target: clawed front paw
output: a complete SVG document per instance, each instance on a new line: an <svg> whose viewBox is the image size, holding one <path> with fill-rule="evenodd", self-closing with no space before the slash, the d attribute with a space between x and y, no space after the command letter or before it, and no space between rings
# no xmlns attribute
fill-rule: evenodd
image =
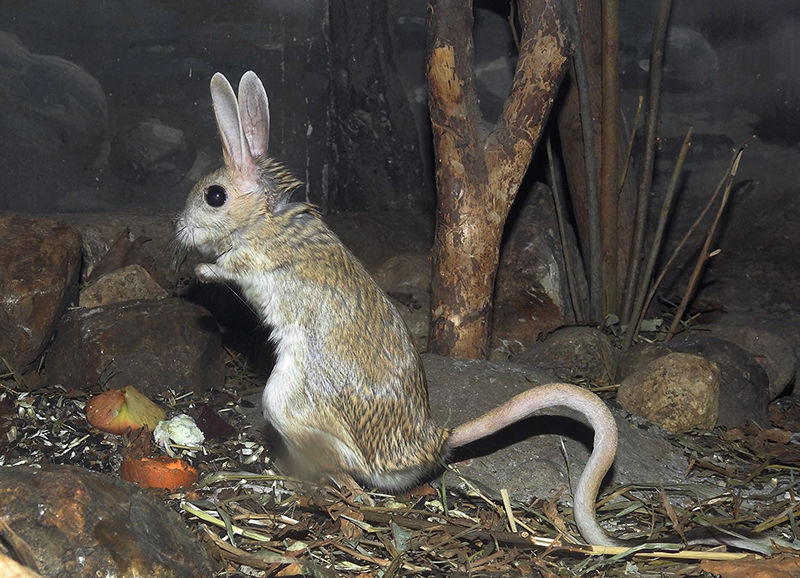
<svg viewBox="0 0 800 578"><path fill-rule="evenodd" d="M208 264L200 264L195 267L194 273L198 281L202 283L210 283L222 281L222 277L221 272L216 265Z"/></svg>

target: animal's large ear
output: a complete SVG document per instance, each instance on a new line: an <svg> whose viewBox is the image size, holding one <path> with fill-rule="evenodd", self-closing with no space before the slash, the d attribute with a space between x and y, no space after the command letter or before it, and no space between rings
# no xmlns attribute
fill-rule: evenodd
<svg viewBox="0 0 800 578"><path fill-rule="evenodd" d="M230 84L222 74L216 72L211 81L211 96L219 134L222 142L225 166L239 176L249 179L257 178L257 169L246 138L242 129L239 108L236 97Z"/></svg>
<svg viewBox="0 0 800 578"><path fill-rule="evenodd" d="M268 150L270 119L268 99L267 94L261 81L253 71L248 71L243 76L239 85L238 97L242 128L251 152L254 157L263 158L267 156Z"/></svg>

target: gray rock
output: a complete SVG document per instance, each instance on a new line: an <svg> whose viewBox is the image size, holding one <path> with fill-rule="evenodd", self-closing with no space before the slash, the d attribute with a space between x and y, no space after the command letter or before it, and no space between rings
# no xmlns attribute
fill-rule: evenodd
<svg viewBox="0 0 800 578"><path fill-rule="evenodd" d="M617 394L617 400L626 410L644 417L668 431L681 432L693 429L711 429L716 425L719 411L720 371L715 363L697 355L682 353L670 353L641 366L622 381Z"/></svg>
<svg viewBox="0 0 800 578"><path fill-rule="evenodd" d="M685 26L672 26L668 28L664 58L665 75L682 81L699 83L706 82L719 69L719 59L717 53L701 32Z"/></svg>
<svg viewBox="0 0 800 578"><path fill-rule="evenodd" d="M391 258L401 255L415 255L420 256L429 252L433 239L433 221L431 216L387 213L337 213L324 216L324 220L368 270L373 273ZM53 215L76 228L83 236L85 253L82 277L85 281L93 268L125 230L129 230L131 239L142 237L150 239L146 246L154 261L155 269L171 270L175 244L171 213L135 214L106 213L102 214L80 213L65 213ZM181 272L190 273L199 261L197 255L191 253L181 267Z"/></svg>
<svg viewBox="0 0 800 578"><path fill-rule="evenodd" d="M480 455L456 454L457 466L460 473L491 496L499 498L499 489L507 489L514 501L527 502L536 497L549 497L565 486L575 486L590 454L593 436L591 429L582 422L579 415L564 408L555 408L547 413L510 427L475 448ZM513 363L476 360L460 360L425 353L423 363L427 376L431 411L437 424L452 428L495 408L515 395L535 386L551 383L556 380L554 375ZM615 463L606 479L607 484L683 483L687 462L682 453L667 441L665 432L652 424L643 422L612 406L619 431L619 447ZM260 392L248 398L254 406L245 411L248 421L254 424L263 425ZM457 475L446 471L444 480L449 488L468 489ZM562 440L567 453L566 459L561 448ZM567 474L567 459L570 467L569 480Z"/></svg>
<svg viewBox="0 0 800 578"><path fill-rule="evenodd" d="M90 174L99 173L107 150L108 115L106 97L97 80L79 66L60 57L35 54L28 51L16 36L0 31L0 108L0 157L3 161L3 188L14 192L13 199L4 195L0 201L0 210L8 210L13 205L18 210L41 210L45 207L53 209L54 191L64 191Z"/></svg>
<svg viewBox="0 0 800 578"><path fill-rule="evenodd" d="M583 378L594 383L611 383L616 360L617 352L607 336L595 327L577 326L575 327L562 327L549 334L544 341L534 343L524 351L512 357L511 361L531 367L550 371L562 380L572 382Z"/></svg>
<svg viewBox="0 0 800 578"><path fill-rule="evenodd" d="M490 358L501 360L530 346L539 336L574 320L571 306L554 202L549 189L543 184L537 183L526 200L519 214L512 223L503 246L495 286L495 294L492 318L491 345Z"/></svg>
<svg viewBox="0 0 800 578"><path fill-rule="evenodd" d="M721 373L721 383L718 424L728 427L738 427L751 420L763 426L767 426L768 380L766 372L740 347L732 343L717 338L697 335L686 336L680 335L670 342L655 345L641 344L632 348L621 356L618 366L617 378L621 380L648 363L671 352L680 352L698 355L716 363Z"/></svg>
<svg viewBox="0 0 800 578"><path fill-rule="evenodd" d="M457 464L462 474L478 483L493 495L503 488L507 488L514 500L527 501L534 497L546 497L570 483L575 486L588 458L592 441L592 431L569 410L558 408L547 414L508 428L483 444L479 456L456 456L460 458L470 457L470 462ZM425 354L423 360L428 380L431 407L436 422L451 428L479 416L532 386L554 382L555 376L517 364L472 360L458 360ZM686 462L682 455L670 445L657 427L638 427L625 419L622 412L612 407L620 433L618 456L607 482L617 484L657 482L671 483L683 480ZM565 458L560 448L563 439L570 465L571 480L567 478ZM454 476L446 473L448 486L461 486L461 482Z"/></svg>
<svg viewBox="0 0 800 578"><path fill-rule="evenodd" d="M152 396L169 388L177 391L190 390L201 393L222 385L225 371L224 354L217 324L211 315L200 306L178 299L165 299L158 301L130 301L97 308L74 310L65 315L59 325L55 339L46 357L45 378L47 382L85 390L102 381L111 389L132 385L148 396Z"/></svg>
<svg viewBox="0 0 800 578"><path fill-rule="evenodd" d="M766 327L759 327L744 319L737 322L722 317L721 321L699 328L715 337L734 343L750 354L753 358L767 373L769 380L769 396L770 400L774 399L784 391L790 383L794 381L798 366L798 355L786 339L777 332Z"/></svg>
<svg viewBox="0 0 800 578"><path fill-rule="evenodd" d="M792 306L786 307L782 306L776 311L771 311L770 308L742 310L734 312L726 312L714 320L714 324L722 324L738 326L746 326L765 331L774 335L778 335L788 343L798 358L800 361L800 311L797 307ZM794 379L795 384L800 382L800 362L799 360ZM795 294L800 296L800 291ZM757 356L756 361L760 361Z"/></svg>
<svg viewBox="0 0 800 578"><path fill-rule="evenodd" d="M126 301L151 299L155 300L167 298L168 294L150 275L141 265L132 264L113 271L104 275L92 284L83 288L80 293L79 306L89 308Z"/></svg>
<svg viewBox="0 0 800 578"><path fill-rule="evenodd" d="M120 578L132 578L143 575L153 578L188 578L213 574L207 553L179 516L160 499L131 484L108 475L89 471L79 467L59 465L45 465L40 468L25 466L0 467L0 514L18 536L30 549L42 574L54 578L77 578L93 576L116 576Z"/></svg>
<svg viewBox="0 0 800 578"><path fill-rule="evenodd" d="M121 177L130 182L140 184L176 184L184 177L193 165L195 155L189 144L183 131L165 124L157 118L151 118L124 132L112 144L112 152L111 157Z"/></svg>
<svg viewBox="0 0 800 578"><path fill-rule="evenodd" d="M49 341L61 316L72 301L77 297L79 268L81 260L81 236L75 229L61 222L41 218L33 219L11 214L0 215L0 356L16 371L22 371L35 362Z"/></svg>

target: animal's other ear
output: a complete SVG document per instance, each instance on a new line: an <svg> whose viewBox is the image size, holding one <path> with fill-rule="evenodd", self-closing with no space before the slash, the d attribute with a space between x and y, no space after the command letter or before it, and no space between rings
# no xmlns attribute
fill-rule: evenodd
<svg viewBox="0 0 800 578"><path fill-rule="evenodd" d="M268 99L264 86L256 74L252 71L247 71L240 81L238 94L239 108L243 132L249 145L250 151L255 158L265 158L268 153L270 118Z"/></svg>
<svg viewBox="0 0 800 578"><path fill-rule="evenodd" d="M257 180L258 171L242 128L238 104L231 85L221 73L215 73L211 81L211 96L219 134L222 142L224 161L227 168L236 176L251 180Z"/></svg>

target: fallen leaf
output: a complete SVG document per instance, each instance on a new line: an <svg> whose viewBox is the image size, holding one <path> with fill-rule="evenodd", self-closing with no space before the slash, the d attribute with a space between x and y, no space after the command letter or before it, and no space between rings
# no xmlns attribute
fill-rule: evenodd
<svg viewBox="0 0 800 578"><path fill-rule="evenodd" d="M733 561L712 561L708 560L701 563L701 570L725 578L796 578L800 573L800 557L783 555L765 559L746 558Z"/></svg>
<svg viewBox="0 0 800 578"><path fill-rule="evenodd" d="M276 577L303 576L303 567L296 563L291 563L280 570L275 574Z"/></svg>
<svg viewBox="0 0 800 578"><path fill-rule="evenodd" d="M236 434L236 430L228 423L212 408L206 404L199 404L199 412L195 421L197 425L203 433L206 440L233 438Z"/></svg>

